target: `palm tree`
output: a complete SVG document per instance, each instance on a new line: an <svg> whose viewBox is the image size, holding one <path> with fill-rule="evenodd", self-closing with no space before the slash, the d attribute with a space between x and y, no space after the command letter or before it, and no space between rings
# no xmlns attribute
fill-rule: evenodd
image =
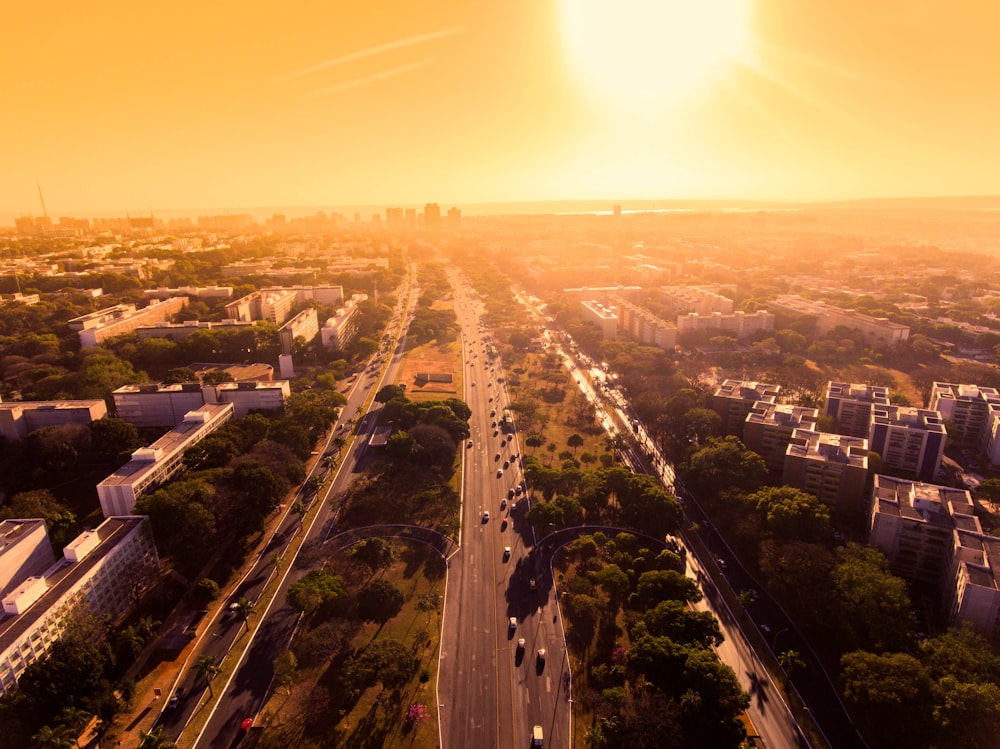
<svg viewBox="0 0 1000 749"><path fill-rule="evenodd" d="M199 677L204 678L208 685L210 693L210 699L214 696L212 688L212 681L217 674L221 672L221 668L215 664L215 660L210 656L201 656L195 664L195 670Z"/></svg>
<svg viewBox="0 0 1000 749"><path fill-rule="evenodd" d="M249 622L249 617L255 609L255 602L249 600L244 597L242 597L236 603L235 611L241 616L249 632L250 627Z"/></svg>
<svg viewBox="0 0 1000 749"><path fill-rule="evenodd" d="M34 746L40 747L42 749L68 749L76 744L76 737L71 735L72 731L65 725L58 725L55 727L45 726L41 727L37 733L31 739Z"/></svg>
<svg viewBox="0 0 1000 749"><path fill-rule="evenodd" d="M177 749L177 745L167 736L162 726L156 726L147 732L140 730L139 734L140 740L139 749Z"/></svg>
<svg viewBox="0 0 1000 749"><path fill-rule="evenodd" d="M60 712L58 717L60 725L74 738L73 744L78 747L79 745L79 736L82 731L89 723L92 717L92 713L86 710L70 707L66 707Z"/></svg>

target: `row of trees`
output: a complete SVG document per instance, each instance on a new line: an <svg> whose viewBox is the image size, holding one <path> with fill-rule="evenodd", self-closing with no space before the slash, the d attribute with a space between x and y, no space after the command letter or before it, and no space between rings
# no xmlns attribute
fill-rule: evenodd
<svg viewBox="0 0 1000 749"><path fill-rule="evenodd" d="M565 577L563 598L568 626L568 640L585 669L576 686L576 699L588 709L592 720L585 736L590 747L738 747L746 733L738 716L750 705L731 668L721 663L712 648L722 642L723 637L713 614L694 610L691 606L702 598L695 582L683 575L684 563L672 551L652 549L640 538L624 532L611 539L601 533L582 537L568 547L558 566Z"/></svg>

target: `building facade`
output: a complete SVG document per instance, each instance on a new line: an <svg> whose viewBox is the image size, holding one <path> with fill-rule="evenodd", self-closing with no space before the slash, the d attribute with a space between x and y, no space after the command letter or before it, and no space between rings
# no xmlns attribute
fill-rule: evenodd
<svg viewBox="0 0 1000 749"><path fill-rule="evenodd" d="M0 403L0 436L10 441L22 439L30 432L47 427L69 424L88 424L107 416L107 407L103 399L89 400L39 401L19 401Z"/></svg>
<svg viewBox="0 0 1000 749"><path fill-rule="evenodd" d="M747 448L759 454L764 460L769 469L779 471L783 470L787 448L796 429L815 431L818 414L817 409L765 401L757 401L745 418L742 439Z"/></svg>
<svg viewBox="0 0 1000 749"><path fill-rule="evenodd" d="M783 483L811 494L832 508L833 513L843 518L860 519L864 517L865 498L864 493L868 470L868 441L864 438L798 429L793 432L787 448L782 477Z"/></svg>
<svg viewBox="0 0 1000 749"><path fill-rule="evenodd" d="M183 458L185 451L202 440L232 418L234 409L232 403L220 404L205 404L185 415L180 424L149 446L133 451L131 460L97 485L97 491L103 513L105 517L131 514L139 497L154 489L184 468Z"/></svg>
<svg viewBox="0 0 1000 749"><path fill-rule="evenodd" d="M722 421L723 434L739 436L742 440L744 425L748 415L757 403L776 403L781 391L781 386L751 381L742 381L731 379L725 379L713 394L712 404Z"/></svg>
<svg viewBox="0 0 1000 749"><path fill-rule="evenodd" d="M3 598L0 622L0 693L8 694L17 689L17 681L28 665L41 658L62 634L68 621L81 606L95 615L107 617L112 626L118 623L133 609L138 596L154 581L159 570L159 561L148 520L145 516L109 517L95 529L81 534L64 549L63 556L42 573L24 578Z"/></svg>
<svg viewBox="0 0 1000 749"><path fill-rule="evenodd" d="M830 381L827 387L824 404L824 414L837 420L836 432L843 435L867 438L870 434L873 415L875 407L886 407L890 406L888 388L864 384L852 384Z"/></svg>
<svg viewBox="0 0 1000 749"><path fill-rule="evenodd" d="M886 465L897 470L906 472L923 481L934 481L943 461L947 433L938 411L891 405L874 407L869 438L870 449L881 456Z"/></svg>

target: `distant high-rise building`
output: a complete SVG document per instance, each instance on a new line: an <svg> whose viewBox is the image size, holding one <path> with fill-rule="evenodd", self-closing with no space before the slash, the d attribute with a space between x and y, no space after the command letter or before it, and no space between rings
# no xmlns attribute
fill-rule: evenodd
<svg viewBox="0 0 1000 749"><path fill-rule="evenodd" d="M829 381L824 406L824 415L834 417L837 421L836 432L844 435L867 438L870 434L873 412L876 407L885 407L889 405L889 395L887 387L862 384L852 384Z"/></svg>
<svg viewBox="0 0 1000 749"><path fill-rule="evenodd" d="M424 212L424 227L429 230L434 230L440 228L441 218L440 206L436 203L429 203L425 205Z"/></svg>
<svg viewBox="0 0 1000 749"><path fill-rule="evenodd" d="M456 207L451 207L447 213L447 220L450 228L456 228L460 225L462 216L461 215L461 210Z"/></svg>
<svg viewBox="0 0 1000 749"><path fill-rule="evenodd" d="M738 436L742 440L745 422L748 415L758 403L776 403L781 391L781 386L753 381L744 381L727 379L722 382L713 395L712 404L722 421L721 426L724 434Z"/></svg>

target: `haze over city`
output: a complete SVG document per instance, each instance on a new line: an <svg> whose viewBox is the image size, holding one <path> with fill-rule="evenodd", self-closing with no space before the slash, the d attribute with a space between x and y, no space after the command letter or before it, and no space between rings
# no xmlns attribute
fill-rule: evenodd
<svg viewBox="0 0 1000 749"><path fill-rule="evenodd" d="M572 200L730 199L804 201L884 197L1000 194L1000 151L995 144L995 123L1000 120L1000 73L995 46L1000 4L988 1L893 0L874 4L860 0L704 0L697 4L651 0L605 3L594 0L515 0L505 3L409 2L204 3L139 4L107 0L96 3L21 3L5 9L8 36L0 52L0 76L5 94L4 138L0 144L0 218L40 213L36 179L53 214L201 209L246 211L256 206L324 206Z"/></svg>

